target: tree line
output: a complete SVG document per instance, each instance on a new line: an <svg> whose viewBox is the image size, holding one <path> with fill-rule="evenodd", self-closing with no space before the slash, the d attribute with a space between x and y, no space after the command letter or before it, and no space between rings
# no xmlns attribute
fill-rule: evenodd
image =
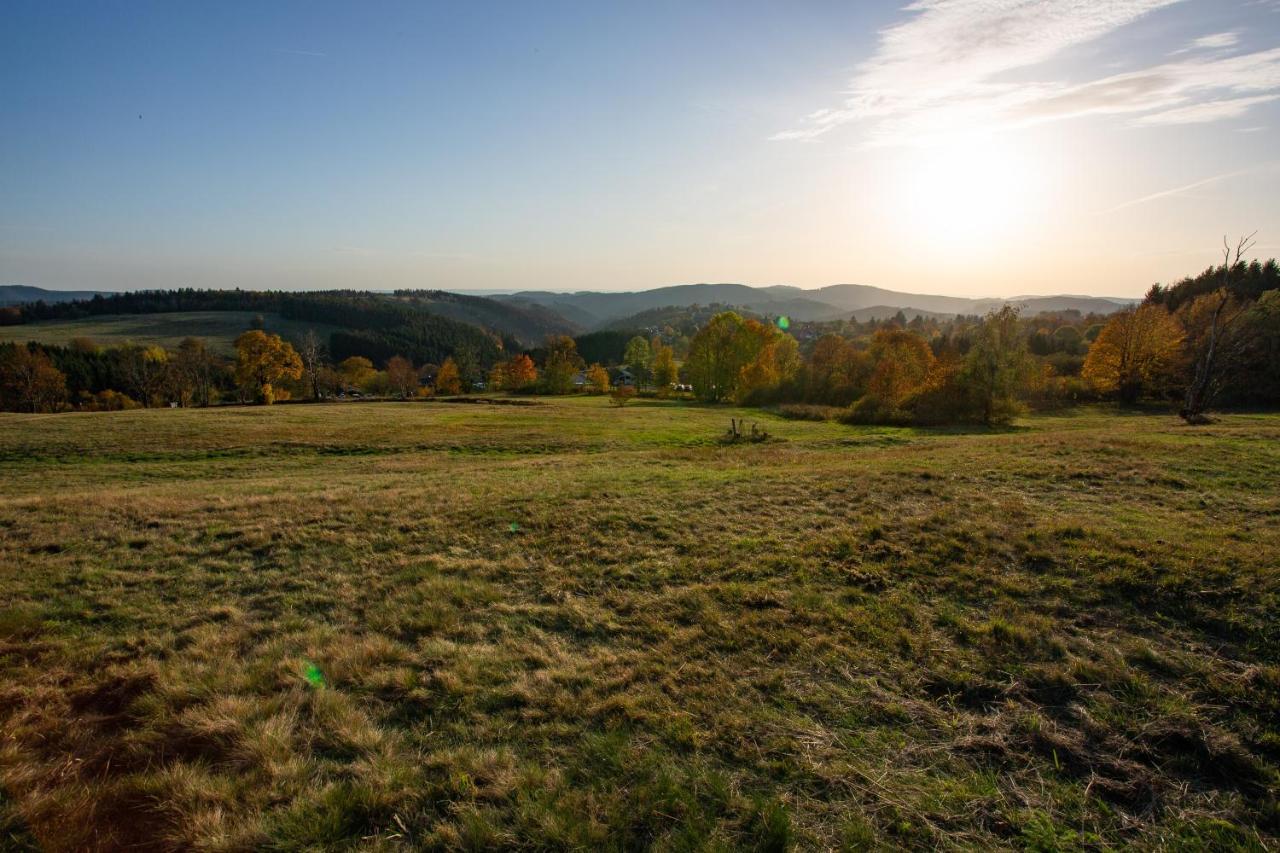
<svg viewBox="0 0 1280 853"><path fill-rule="evenodd" d="M235 358L220 357L195 338L172 350L132 345L103 348L83 339L66 346L0 345L0 406L17 411L205 405L220 401L269 403L284 399L365 395L400 398L461 394L478 389L534 394L613 393L620 405L637 391L668 395L688 387L698 400L758 406L820 406L853 423L1003 423L1025 410L1103 399L1172 402L1189 422L1200 422L1214 405L1280 405L1280 278L1276 262L1243 261L1253 242L1247 239L1224 249L1223 264L1171 285L1152 287L1143 302L1107 317L1064 311L1023 317L1010 306L981 317L907 318L903 312L887 320L792 323L719 309L696 328L668 325L638 333L610 329L577 337L551 335L541 347L524 350L478 329L372 297L343 292L294 301L296 294L275 294L259 304L250 292L238 292L227 305L265 304L296 319L362 327L333 333L326 344L312 331L296 346L256 328L237 338ZM217 290L121 295L133 304L188 310Z"/></svg>

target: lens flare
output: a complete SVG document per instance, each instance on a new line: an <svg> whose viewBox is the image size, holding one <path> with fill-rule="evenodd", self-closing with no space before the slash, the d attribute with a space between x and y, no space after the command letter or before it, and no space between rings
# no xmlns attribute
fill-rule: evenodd
<svg viewBox="0 0 1280 853"><path fill-rule="evenodd" d="M312 688L319 689L325 687L325 679L323 674L319 668L312 662L304 661L303 676L304 678Z"/></svg>
<svg viewBox="0 0 1280 853"><path fill-rule="evenodd" d="M788 330L790 326L790 320L787 315L778 316L777 323L778 328L784 331Z"/></svg>

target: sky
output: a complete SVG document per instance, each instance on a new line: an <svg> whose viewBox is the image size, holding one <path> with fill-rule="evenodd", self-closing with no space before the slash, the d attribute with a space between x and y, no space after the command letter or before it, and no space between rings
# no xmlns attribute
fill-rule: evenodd
<svg viewBox="0 0 1280 853"><path fill-rule="evenodd" d="M977 296L1065 293L1139 297L1152 283L1191 275L1220 260L1222 238L1256 231L1259 257L1280 256L1280 0L886 0L882 2L454 2L83 2L9 0L0 7L0 284L107 290L178 287L631 290L702 281L815 286L855 282L914 292Z"/></svg>

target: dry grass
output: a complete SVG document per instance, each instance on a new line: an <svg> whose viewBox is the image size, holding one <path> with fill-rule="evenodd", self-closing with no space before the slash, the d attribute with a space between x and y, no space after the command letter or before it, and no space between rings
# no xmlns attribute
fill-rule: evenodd
<svg viewBox="0 0 1280 853"><path fill-rule="evenodd" d="M779 441L721 447L731 410L643 400L621 411L594 397L526 407L418 403L0 417L0 781L0 845L51 849L732 848L1275 848L1280 830L1280 632L1276 622L1280 527L1280 416L1231 416L1208 428L1181 428L1172 417L1091 413L1031 420L1010 432L945 432L858 428L751 413Z"/></svg>

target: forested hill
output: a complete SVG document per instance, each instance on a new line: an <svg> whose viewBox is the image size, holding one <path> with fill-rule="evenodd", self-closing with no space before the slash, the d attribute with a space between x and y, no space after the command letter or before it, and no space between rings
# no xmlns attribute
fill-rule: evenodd
<svg viewBox="0 0 1280 853"><path fill-rule="evenodd" d="M278 312L290 317L302 317L298 312L321 310L334 302L357 301L364 306L378 302L425 314L431 314L476 326L528 346L541 342L548 334L572 334L579 329L552 311L540 305L517 306L482 297L434 290L402 290L390 295L348 290L312 292L178 289L109 294L89 294L83 299L50 301L41 296L23 305L6 309L0 319L0 323L8 324L57 319L76 319L91 316L164 313L194 311L241 311ZM307 308L311 303L324 303L320 308Z"/></svg>
<svg viewBox="0 0 1280 853"><path fill-rule="evenodd" d="M1177 310L1184 304L1226 285L1233 294L1243 299L1256 299L1267 291L1280 288L1280 265L1274 258L1263 262L1255 260L1249 262L1239 261L1228 271L1222 266L1212 267L1196 276L1186 278L1168 286L1154 285L1147 294L1147 301L1163 305L1171 311Z"/></svg>
<svg viewBox="0 0 1280 853"><path fill-rule="evenodd" d="M413 304L410 300L355 291L335 291L300 293L273 291L215 290L183 289L167 291L146 291L99 296L87 300L50 304L42 302L0 309L0 316L9 324L113 315L146 314L203 311L247 311L277 313L286 318L339 327L329 338L330 356L336 360L359 354L381 364L396 354L420 363L439 363L451 355L479 365L493 364L504 350L521 349L521 342L512 335L484 329Z"/></svg>
<svg viewBox="0 0 1280 853"><path fill-rule="evenodd" d="M578 325L569 321L553 310L539 304L517 305L479 296L436 290L396 290L393 298L418 309L482 327L513 337L526 346L541 344L550 334L574 334L582 330Z"/></svg>

